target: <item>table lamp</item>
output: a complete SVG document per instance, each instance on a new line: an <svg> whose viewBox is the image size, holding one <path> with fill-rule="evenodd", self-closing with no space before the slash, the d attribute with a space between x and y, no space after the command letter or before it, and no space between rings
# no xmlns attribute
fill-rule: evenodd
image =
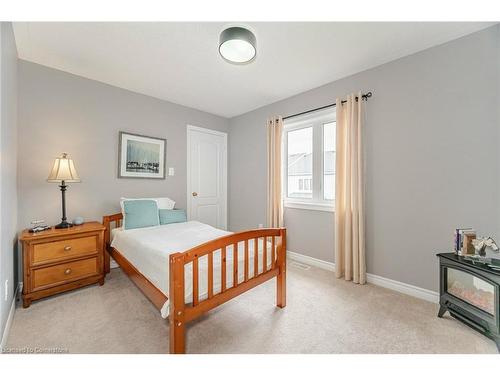
<svg viewBox="0 0 500 375"><path fill-rule="evenodd" d="M55 182L60 183L60 188L62 196L62 216L61 223L60 223L54 227L58 229L63 228L68 228L74 225L67 222L66 213L65 190L66 192L67 187L66 183L73 183L80 182L80 179L77 173L72 159L68 158L67 153L63 153L60 158L56 158L54 164L50 173L47 179L47 182Z"/></svg>

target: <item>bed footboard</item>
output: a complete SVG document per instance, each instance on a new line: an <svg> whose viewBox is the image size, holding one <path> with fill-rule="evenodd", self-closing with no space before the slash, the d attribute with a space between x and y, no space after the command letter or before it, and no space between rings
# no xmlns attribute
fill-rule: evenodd
<svg viewBox="0 0 500 375"><path fill-rule="evenodd" d="M106 273L110 272L110 253L144 294L160 309L169 298L170 353L185 353L185 325L210 310L251 289L275 277L277 281L276 305L282 309L286 304L286 228L260 229L231 234L202 244L187 251L171 254L169 258L169 296L166 296L150 282L111 246L111 231L113 227L120 227L123 219L122 213L102 217L106 228L104 245L106 250L104 264ZM193 295L191 303L185 303L185 266L192 264L192 285ZM201 277L206 277L207 294L200 298L200 262L206 257L207 272ZM213 267L217 260L220 264L219 270ZM231 255L232 259L229 263L227 255Z"/></svg>
<svg viewBox="0 0 500 375"><path fill-rule="evenodd" d="M256 286L272 278L277 277L277 306L283 308L286 304L286 228L272 228L254 230L232 234L203 244L185 252L172 254L169 259L170 267L170 284L169 288L170 308L170 353L180 354L185 352L185 325L210 310ZM202 257L207 257L208 288L206 298L200 302L199 293L199 262ZM185 266L192 262L192 278L193 294L192 303L185 304ZM227 267L226 258L228 250L232 252L232 273L233 277L231 287L227 288ZM221 264L220 274L214 274L214 252L221 250L220 260ZM221 286L218 292L214 294L214 281L219 278ZM259 243L262 239L262 250L262 256L259 259ZM269 261L267 247L270 239L271 252ZM239 265L238 259L243 259L243 269L238 269ZM253 274L249 273L250 261L253 261ZM249 248L249 240L253 240L253 249ZM244 254L239 254L242 247ZM238 246L241 242L244 246Z"/></svg>

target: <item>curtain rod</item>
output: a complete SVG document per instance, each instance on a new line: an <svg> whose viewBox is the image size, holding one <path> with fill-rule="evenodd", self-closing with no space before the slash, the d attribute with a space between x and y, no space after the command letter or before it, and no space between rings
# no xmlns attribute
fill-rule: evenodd
<svg viewBox="0 0 500 375"><path fill-rule="evenodd" d="M283 121L284 120L295 117L313 112L331 107L335 107L337 103L334 103L320 107L312 109L306 111L283 117ZM365 100L372 97L372 92L368 92L368 93L362 95L362 99ZM347 102L346 100L342 100L341 103L343 104ZM356 102L358 99L358 97L356 97Z"/></svg>

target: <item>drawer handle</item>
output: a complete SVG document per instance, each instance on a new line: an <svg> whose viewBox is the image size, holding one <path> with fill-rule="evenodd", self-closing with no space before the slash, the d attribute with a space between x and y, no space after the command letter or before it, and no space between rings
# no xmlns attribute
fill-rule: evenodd
<svg viewBox="0 0 500 375"><path fill-rule="evenodd" d="M69 268L64 271L65 275L68 275L73 271Z"/></svg>
<svg viewBox="0 0 500 375"><path fill-rule="evenodd" d="M64 249L64 251L69 251L73 248L70 246L65 246Z"/></svg>

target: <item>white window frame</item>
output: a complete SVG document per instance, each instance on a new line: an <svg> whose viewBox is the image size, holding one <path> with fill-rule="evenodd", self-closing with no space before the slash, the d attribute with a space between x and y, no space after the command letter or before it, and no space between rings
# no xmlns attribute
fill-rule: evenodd
<svg viewBox="0 0 500 375"><path fill-rule="evenodd" d="M336 122L336 113L334 107L295 117L284 121L282 149L282 191L284 207L302 209L316 210L333 212L335 207L335 200L328 200L324 199L323 180L324 167L323 152L324 143L323 142L324 124ZM313 127L313 168L312 179L313 193L311 199L305 198L292 198L288 197L288 132L302 129Z"/></svg>

